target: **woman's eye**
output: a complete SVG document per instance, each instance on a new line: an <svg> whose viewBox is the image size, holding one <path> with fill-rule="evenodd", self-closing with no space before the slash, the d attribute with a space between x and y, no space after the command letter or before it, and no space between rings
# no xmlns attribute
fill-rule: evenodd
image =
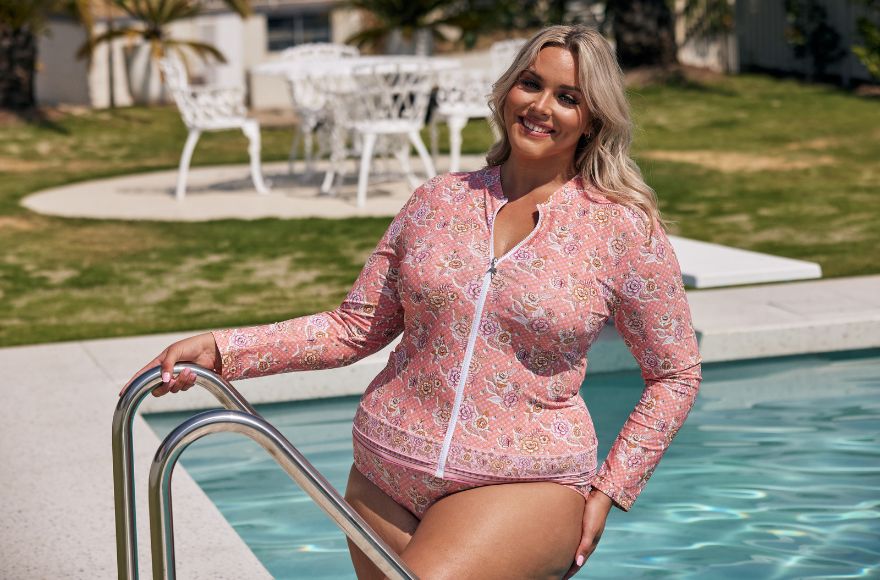
<svg viewBox="0 0 880 580"><path fill-rule="evenodd" d="M567 94L560 95L560 100L564 103L568 105L574 106L578 105L579 101L571 95Z"/></svg>
<svg viewBox="0 0 880 580"><path fill-rule="evenodd" d="M532 89L536 89L540 88L537 82L528 78L524 78L519 81L521 86L525 88Z"/></svg>

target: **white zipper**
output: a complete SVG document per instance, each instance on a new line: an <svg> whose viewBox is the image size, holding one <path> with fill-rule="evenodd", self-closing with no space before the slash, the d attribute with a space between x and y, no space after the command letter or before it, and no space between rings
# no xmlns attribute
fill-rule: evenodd
<svg viewBox="0 0 880 580"><path fill-rule="evenodd" d="M491 257L489 267L484 275L480 293L477 302L471 329L462 364L451 415L438 461L435 477L443 478L445 466L457 423L464 392L464 388L468 378L470 363L473 353L485 303L492 277L496 272L497 264L515 252L537 232L541 224L542 215L539 209L538 223L530 233L500 258ZM494 254L494 232L495 220L500 210L508 202L506 201L495 210L492 221L489 244L490 251Z"/></svg>

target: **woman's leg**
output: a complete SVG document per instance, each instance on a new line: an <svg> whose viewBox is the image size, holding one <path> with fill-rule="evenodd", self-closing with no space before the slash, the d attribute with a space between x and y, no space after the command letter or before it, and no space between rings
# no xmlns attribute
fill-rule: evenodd
<svg viewBox="0 0 880 580"><path fill-rule="evenodd" d="M396 553L400 554L408 544L419 522L417 518L406 509L399 505L380 489L352 466L345 494L345 498L353 507ZM385 577L366 555L349 540L348 544L352 561L359 580L380 580Z"/></svg>
<svg viewBox="0 0 880 580"><path fill-rule="evenodd" d="M585 502L583 496L572 489L550 482L489 485L454 493L440 500L428 509L402 554L403 559L423 580L518 579L561 578L570 567L580 540Z"/></svg>

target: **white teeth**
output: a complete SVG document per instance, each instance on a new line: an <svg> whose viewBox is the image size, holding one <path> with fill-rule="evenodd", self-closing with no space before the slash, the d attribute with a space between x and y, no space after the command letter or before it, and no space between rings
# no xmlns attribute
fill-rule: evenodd
<svg viewBox="0 0 880 580"><path fill-rule="evenodd" d="M547 129L534 125L527 120L527 119L523 117L522 121L525 127L532 131L542 133L550 133L551 131Z"/></svg>

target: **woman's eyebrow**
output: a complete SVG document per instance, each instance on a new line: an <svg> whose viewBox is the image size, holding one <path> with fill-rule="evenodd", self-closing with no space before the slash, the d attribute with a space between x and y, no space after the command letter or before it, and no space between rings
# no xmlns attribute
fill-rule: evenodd
<svg viewBox="0 0 880 580"><path fill-rule="evenodd" d="M580 93L582 94L582 90L577 87L569 85L559 85L559 88L570 91ZM528 68L522 72L528 73L534 76L538 80L543 82L543 78L532 68Z"/></svg>

